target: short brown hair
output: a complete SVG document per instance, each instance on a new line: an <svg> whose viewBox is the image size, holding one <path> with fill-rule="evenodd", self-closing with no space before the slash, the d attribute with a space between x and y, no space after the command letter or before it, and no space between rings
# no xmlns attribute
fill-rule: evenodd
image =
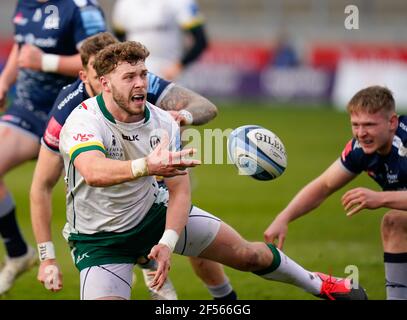
<svg viewBox="0 0 407 320"><path fill-rule="evenodd" d="M371 86L361 90L355 94L349 102L347 106L347 111L350 113L365 112L373 114L379 111L395 112L395 101L391 91L388 88L380 86Z"/></svg>
<svg viewBox="0 0 407 320"><path fill-rule="evenodd" d="M125 41L127 42L118 43L110 45L98 53L95 59L94 67L97 73L98 77L108 74L116 68L120 62L127 62L131 64L135 64L141 61L145 61L149 54L148 50L145 46L138 42L132 41Z"/></svg>
<svg viewBox="0 0 407 320"><path fill-rule="evenodd" d="M100 51L106 47L110 45L118 42L118 40L111 34L107 32L102 32L104 33L99 33L84 40L79 50L83 67L86 68L91 57L96 55Z"/></svg>

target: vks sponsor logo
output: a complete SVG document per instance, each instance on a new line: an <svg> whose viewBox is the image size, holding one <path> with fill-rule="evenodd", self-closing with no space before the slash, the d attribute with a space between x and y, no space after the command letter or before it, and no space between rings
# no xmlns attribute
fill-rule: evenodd
<svg viewBox="0 0 407 320"><path fill-rule="evenodd" d="M94 137L94 135L92 134L85 134L79 133L72 137L76 141L85 142Z"/></svg>
<svg viewBox="0 0 407 320"><path fill-rule="evenodd" d="M131 141L139 141L139 139L138 135L127 136L123 134L122 133L122 137L124 140Z"/></svg>

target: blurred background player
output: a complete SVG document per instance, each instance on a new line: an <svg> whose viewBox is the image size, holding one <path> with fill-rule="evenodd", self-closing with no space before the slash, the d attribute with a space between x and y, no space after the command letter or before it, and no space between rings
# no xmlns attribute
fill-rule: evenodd
<svg viewBox="0 0 407 320"><path fill-rule="evenodd" d="M176 79L184 68L199 57L207 47L207 38L205 30L203 17L195 0L118 0L115 4L113 11L112 21L114 30L119 37L127 40L138 41L142 43L148 48L151 53L147 66L150 71L168 80L172 80Z"/></svg>
<svg viewBox="0 0 407 320"><path fill-rule="evenodd" d="M14 44L4 69L0 77L0 108L5 107L7 92L16 81L16 96L12 104L0 119L0 150L9 150L0 154L0 233L6 247L7 254L4 266L0 273L0 295L10 289L16 277L31 267L36 261L35 250L28 246L22 236L15 217L15 205L11 195L4 184L3 177L11 169L27 161L37 157L40 145L39 140L43 133L49 112L60 89L73 81L80 68L80 57L77 50L83 40L89 36L105 30L106 28L102 11L93 1L33 0L18 1L13 20L15 29Z"/></svg>
<svg viewBox="0 0 407 320"><path fill-rule="evenodd" d="M83 101L100 93L101 89L99 81L93 68L95 54L108 45L118 41L109 33L101 33L85 40L80 49L83 68L80 72L80 78L74 83L64 88L60 93L49 116L50 118L42 140L42 144L33 180L31 191L31 209L33 229L37 241L40 245L50 241L53 247L50 227L52 214L51 199L52 190L56 184L62 172L63 163L59 153L59 137L60 131L71 111ZM165 110L171 110L171 114L182 124L186 121L178 110L187 110L193 118L193 124L205 124L216 116L217 110L213 104L201 96L187 89L159 78L150 73L147 100ZM169 280L159 292L149 289L153 299L176 299L176 294ZM48 259L41 262L38 275L40 281L45 282L46 277L45 268L51 264L57 266L55 259ZM151 278L147 273L153 269L151 265L142 266L146 285L150 288ZM211 288L215 298L224 292L215 286ZM224 289L230 286L228 280L223 278L221 282ZM225 294L230 294L230 288Z"/></svg>
<svg viewBox="0 0 407 320"><path fill-rule="evenodd" d="M115 32L119 37L128 40L141 42L149 49L150 55L146 63L148 70L168 80L175 80L187 65L197 60L207 47L208 43L204 25L204 19L195 0L154 0L150 1L138 0L117 0L113 10L112 21ZM236 295L227 279L222 266L214 262L198 258L190 258L194 271L204 282L211 294L216 298L236 299ZM190 124L188 113L184 113L187 122L181 124Z"/></svg>
<svg viewBox="0 0 407 320"><path fill-rule="evenodd" d="M288 223L302 216L316 208L331 194L348 183L364 170L382 187L383 191L379 192L364 188L357 188L347 191L341 200L348 216L352 216L364 208L373 209L384 207L391 209L384 215L381 226L381 231L385 266L387 299L407 299L407 190L407 151L407 120L405 116L397 116L395 110L395 102L391 92L386 87L373 86L364 89L355 94L348 104L347 108L350 118L354 138L349 141L342 153L341 158L337 160L318 177L302 189L288 205L275 219L264 233L266 241L273 242L278 239L278 247L282 249L288 229Z"/></svg>

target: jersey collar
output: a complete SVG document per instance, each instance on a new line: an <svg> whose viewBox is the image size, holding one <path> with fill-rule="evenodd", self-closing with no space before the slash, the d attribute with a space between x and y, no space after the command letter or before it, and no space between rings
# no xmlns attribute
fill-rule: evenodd
<svg viewBox="0 0 407 320"><path fill-rule="evenodd" d="M102 94L96 96L96 99L100 109L104 116L111 122L116 124L116 122L113 116L108 110L106 107ZM150 111L146 103L144 111L144 123L148 122L148 121L150 118Z"/></svg>

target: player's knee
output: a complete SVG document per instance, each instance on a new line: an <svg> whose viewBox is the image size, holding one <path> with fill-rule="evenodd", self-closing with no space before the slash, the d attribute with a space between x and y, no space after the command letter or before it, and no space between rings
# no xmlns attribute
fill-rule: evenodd
<svg viewBox="0 0 407 320"><path fill-rule="evenodd" d="M251 247L248 247L243 250L241 255L240 258L240 269L243 271L252 271L257 270L262 267L260 253L255 248Z"/></svg>
<svg viewBox="0 0 407 320"><path fill-rule="evenodd" d="M389 237L400 235L407 234L407 212L404 212L395 210L391 210L384 215L382 222L382 234L385 241Z"/></svg>

